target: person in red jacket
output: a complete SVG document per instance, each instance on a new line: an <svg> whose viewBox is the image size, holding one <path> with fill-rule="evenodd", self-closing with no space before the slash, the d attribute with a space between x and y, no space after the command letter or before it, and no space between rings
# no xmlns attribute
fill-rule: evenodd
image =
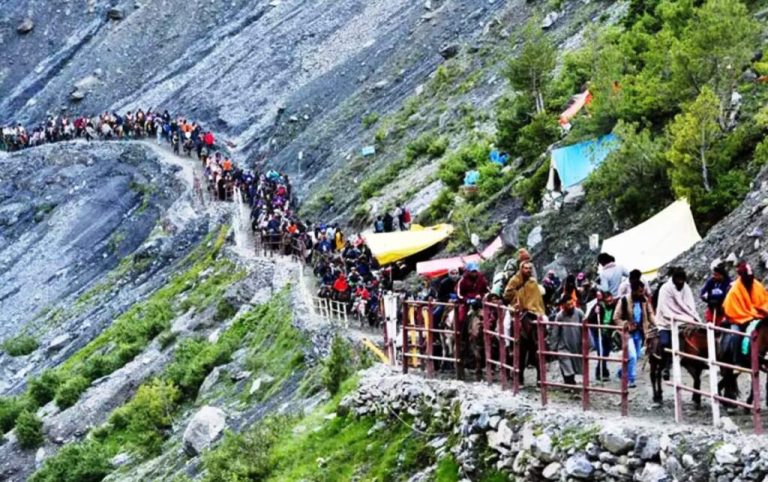
<svg viewBox="0 0 768 482"><path fill-rule="evenodd" d="M204 135L203 139L205 144L209 149L213 146L214 142L214 137L212 132L211 131L207 131Z"/></svg>
<svg viewBox="0 0 768 482"><path fill-rule="evenodd" d="M345 274L342 272L340 272L337 278L334 282L333 286L334 296L335 299L341 301L345 301L349 299L349 285L346 278Z"/></svg>
<svg viewBox="0 0 768 482"><path fill-rule="evenodd" d="M488 293L489 287L487 279L479 270L478 262L471 262L466 264L466 269L457 286L457 295L460 301L459 312L459 321L463 323L468 309L468 304L479 301Z"/></svg>

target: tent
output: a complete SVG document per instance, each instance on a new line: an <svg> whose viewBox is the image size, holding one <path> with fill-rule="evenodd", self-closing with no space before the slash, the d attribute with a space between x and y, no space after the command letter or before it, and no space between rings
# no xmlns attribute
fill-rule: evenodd
<svg viewBox="0 0 768 482"><path fill-rule="evenodd" d="M473 254L448 258L435 259L417 263L416 269L418 274L433 278L439 277L447 274L449 270L461 268L470 262L475 262L479 263L485 260L492 258L503 246L501 236L499 236L479 254Z"/></svg>
<svg viewBox="0 0 768 482"><path fill-rule="evenodd" d="M602 247L602 251L614 256L618 264L622 265L629 270L638 269L642 271L647 279L655 278L660 268L690 248L701 239L697 229L687 200L683 199L674 202L666 208L644 222L618 235L604 241Z"/></svg>
<svg viewBox="0 0 768 482"><path fill-rule="evenodd" d="M448 224L441 224L426 228L413 224L410 231L398 231L386 233L367 233L363 235L366 243L380 264L385 265L394 262L425 250L446 239L453 231L453 226Z"/></svg>
<svg viewBox="0 0 768 482"><path fill-rule="evenodd" d="M567 130L571 127L570 121L579 113L584 106L589 104L592 99L591 91L587 90L582 93L573 96L570 106L560 115L559 122L560 126Z"/></svg>
<svg viewBox="0 0 768 482"><path fill-rule="evenodd" d="M586 179L590 173L604 161L608 154L618 147L618 138L613 134L609 134L596 139L582 142L553 150L551 154L551 162L547 189L551 191L558 191L578 185Z"/></svg>

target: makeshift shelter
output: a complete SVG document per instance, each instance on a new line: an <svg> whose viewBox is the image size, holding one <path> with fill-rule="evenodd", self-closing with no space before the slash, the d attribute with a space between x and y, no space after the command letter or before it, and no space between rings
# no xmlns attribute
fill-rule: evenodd
<svg viewBox="0 0 768 482"><path fill-rule="evenodd" d="M561 148L552 151L547 189L551 191L560 191L578 185L584 181L592 171L600 165L610 153L618 147L619 139L613 134L609 134L596 139L582 142Z"/></svg>
<svg viewBox="0 0 768 482"><path fill-rule="evenodd" d="M655 278L660 268L690 248L701 239L697 229L687 200L683 199L674 202L666 208L644 222L618 235L604 241L602 245L602 251L614 256L618 264L622 265L629 270L638 269L643 272L647 279Z"/></svg>
<svg viewBox="0 0 768 482"><path fill-rule="evenodd" d="M418 274L426 276L429 278L434 278L442 276L446 274L452 269L456 269L464 267L468 262L475 262L479 263L483 261L491 258L503 248L502 238L499 236L479 254L473 254L448 258L435 259L417 263L416 268Z"/></svg>
<svg viewBox="0 0 768 482"><path fill-rule="evenodd" d="M573 96L569 107L560 115L559 122L560 126L567 131L572 127L570 122L584 107L590 103L592 99L591 91L587 90L582 93Z"/></svg>
<svg viewBox="0 0 768 482"><path fill-rule="evenodd" d="M363 236L372 253L381 265L389 264L425 250L445 240L453 231L453 226L448 224L441 224L430 227L424 227L413 224L410 231L398 231L386 233L367 233Z"/></svg>

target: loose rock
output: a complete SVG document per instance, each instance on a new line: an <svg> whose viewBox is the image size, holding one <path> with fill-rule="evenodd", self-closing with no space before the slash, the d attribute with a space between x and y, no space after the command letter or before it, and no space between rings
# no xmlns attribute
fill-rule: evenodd
<svg viewBox="0 0 768 482"><path fill-rule="evenodd" d="M204 406L194 415L183 434L183 445L185 452L192 456L199 455L204 449L209 447L222 433L224 429L226 420L226 415L221 409L210 406Z"/></svg>
<svg viewBox="0 0 768 482"><path fill-rule="evenodd" d="M18 33L24 35L22 34L27 34L32 31L34 27L34 23L32 19L30 18L26 18L18 25L17 30Z"/></svg>

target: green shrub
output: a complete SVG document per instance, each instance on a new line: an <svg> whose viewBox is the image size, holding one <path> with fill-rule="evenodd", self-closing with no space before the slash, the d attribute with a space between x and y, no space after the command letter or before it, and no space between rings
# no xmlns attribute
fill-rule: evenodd
<svg viewBox="0 0 768 482"><path fill-rule="evenodd" d="M65 409L74 405L78 400L81 394L86 391L90 385L90 381L82 375L76 375L62 383L56 392L55 399L56 405L61 409Z"/></svg>
<svg viewBox="0 0 768 482"><path fill-rule="evenodd" d="M328 357L323 363L324 369L322 374L323 384L331 395L335 395L339 390L343 381L347 379L351 373L350 369L351 351L348 343L340 336L336 335L332 342L331 351Z"/></svg>
<svg viewBox="0 0 768 482"><path fill-rule="evenodd" d="M47 459L41 468L30 477L30 482L98 482L111 473L112 468L109 462L110 456L104 447L94 442L66 444L55 456Z"/></svg>
<svg viewBox="0 0 768 482"><path fill-rule="evenodd" d="M196 396L199 387L210 372L214 367L228 362L233 348L227 344L221 343L213 344L205 340L189 338L182 341L174 352L174 361L165 369L166 379L177 385L184 395L189 398Z"/></svg>
<svg viewBox="0 0 768 482"><path fill-rule="evenodd" d="M12 430L20 413L25 409L25 403L19 397L0 397L0 434L5 433Z"/></svg>
<svg viewBox="0 0 768 482"><path fill-rule="evenodd" d="M433 133L425 133L420 136L406 145L405 152L405 157L409 162L427 154L431 158L436 158L442 156L445 152L448 146L448 142L447 138L441 136L437 136Z"/></svg>
<svg viewBox="0 0 768 482"><path fill-rule="evenodd" d="M204 482L266 480L274 468L271 455L271 450L279 439L281 433L285 433L285 421L281 418L270 418L263 421L253 428L240 434L234 434L227 431L221 444L214 450L203 454L203 466L207 472Z"/></svg>
<svg viewBox="0 0 768 482"><path fill-rule="evenodd" d="M27 391L31 399L36 405L41 407L53 400L57 390L61 382L59 375L54 370L45 370L38 378L34 378L29 381Z"/></svg>
<svg viewBox="0 0 768 482"><path fill-rule="evenodd" d="M473 169L488 158L490 151L490 145L485 140L464 145L457 150L449 154L441 163L438 172L438 177L450 188L455 191L463 184L464 175L468 170Z"/></svg>
<svg viewBox="0 0 768 482"><path fill-rule="evenodd" d="M176 410L181 397L181 392L173 383L156 379L139 387L133 399L122 407L114 411L110 417L109 421L114 430L110 435L122 445L130 444L132 448L146 455L153 455L159 453L165 436L165 431L171 427Z"/></svg>
<svg viewBox="0 0 768 482"><path fill-rule="evenodd" d="M237 308L229 301L222 297L218 302L216 307L216 311L213 317L215 322L221 322L229 319L233 317L237 312Z"/></svg>
<svg viewBox="0 0 768 482"><path fill-rule="evenodd" d="M455 200L455 193L449 188L444 188L439 193L437 197L432 201L424 212L420 216L420 221L423 223L434 223L445 219L453 208Z"/></svg>
<svg viewBox="0 0 768 482"><path fill-rule="evenodd" d="M38 348L39 344L35 338L26 334L22 334L15 337L5 340L1 346L4 351L13 357L28 355Z"/></svg>
<svg viewBox="0 0 768 482"><path fill-rule="evenodd" d="M362 119L362 124L366 129L370 127L376 123L379 119L380 118L379 114L375 112L373 112L366 114Z"/></svg>
<svg viewBox="0 0 768 482"><path fill-rule="evenodd" d="M18 441L21 447L27 449L35 448L42 444L44 440L42 429L42 421L32 411L24 410L19 415L16 421L15 429Z"/></svg>

